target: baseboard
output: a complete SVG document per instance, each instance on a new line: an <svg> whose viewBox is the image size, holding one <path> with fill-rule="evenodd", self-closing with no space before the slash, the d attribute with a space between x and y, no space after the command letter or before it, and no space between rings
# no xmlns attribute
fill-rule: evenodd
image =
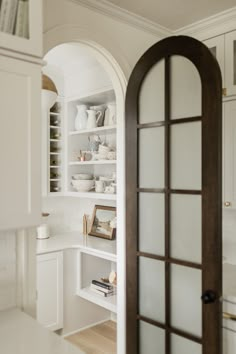
<svg viewBox="0 0 236 354"><path fill-rule="evenodd" d="M108 321L111 320L109 317L108 318L97 322L93 323L89 325L76 330L70 332L62 335L63 338L65 338L74 334L90 328L103 323Z"/></svg>

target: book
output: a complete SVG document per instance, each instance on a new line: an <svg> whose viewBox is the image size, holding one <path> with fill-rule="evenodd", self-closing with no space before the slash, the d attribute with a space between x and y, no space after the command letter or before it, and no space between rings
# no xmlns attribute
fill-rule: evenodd
<svg viewBox="0 0 236 354"><path fill-rule="evenodd" d="M28 38L29 36L29 13L29 6L28 1L23 0L19 0L18 5L16 19L15 31L15 35L22 37Z"/></svg>
<svg viewBox="0 0 236 354"><path fill-rule="evenodd" d="M18 0L2 0L1 6L0 17L0 31L5 32L12 34L13 34L14 30L15 23L16 19L18 4Z"/></svg>
<svg viewBox="0 0 236 354"><path fill-rule="evenodd" d="M116 289L112 288L113 289L107 289L100 286L99 285L91 284L91 288L96 289L100 291L103 291L105 293L109 293L114 292L112 293L116 292Z"/></svg>
<svg viewBox="0 0 236 354"><path fill-rule="evenodd" d="M114 292L106 293L100 290L98 290L92 287L90 287L91 290L97 294L103 297L107 297L115 295L115 294Z"/></svg>
<svg viewBox="0 0 236 354"><path fill-rule="evenodd" d="M96 280L92 280L92 281L91 283L99 286L103 288L111 290L113 287L111 284L106 283Z"/></svg>

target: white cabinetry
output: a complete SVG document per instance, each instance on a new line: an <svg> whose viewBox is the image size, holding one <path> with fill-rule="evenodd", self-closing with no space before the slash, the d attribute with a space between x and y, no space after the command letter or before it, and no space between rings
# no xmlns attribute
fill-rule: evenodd
<svg viewBox="0 0 236 354"><path fill-rule="evenodd" d="M0 192L0 207L1 211L0 222L0 229L7 229L25 227L35 225L40 222L41 208L40 177L40 121L41 101L40 97L41 83L41 73L39 65L16 59L0 56L0 75L1 119L0 142L1 177Z"/></svg>
<svg viewBox="0 0 236 354"><path fill-rule="evenodd" d="M224 207L229 208L236 208L236 100L231 101L227 101L223 103L223 199Z"/></svg>
<svg viewBox="0 0 236 354"><path fill-rule="evenodd" d="M223 354L235 354L236 342L236 332L229 329L223 328Z"/></svg>
<svg viewBox="0 0 236 354"><path fill-rule="evenodd" d="M28 19L28 38L20 37L16 35L11 34L2 32L0 32L0 48L7 49L19 52L25 54L40 57L42 56L42 1L40 0L34 1L36 0L28 0L29 5L28 8L28 12L26 15Z"/></svg>
<svg viewBox="0 0 236 354"><path fill-rule="evenodd" d="M209 48L216 57L218 61L221 68L222 78L224 91L223 92L224 96L229 96L236 95L236 31L233 31L220 36L215 37L205 41L204 42Z"/></svg>
<svg viewBox="0 0 236 354"><path fill-rule="evenodd" d="M55 252L37 256L37 319L41 324L50 329L54 331L63 327L63 252Z"/></svg>

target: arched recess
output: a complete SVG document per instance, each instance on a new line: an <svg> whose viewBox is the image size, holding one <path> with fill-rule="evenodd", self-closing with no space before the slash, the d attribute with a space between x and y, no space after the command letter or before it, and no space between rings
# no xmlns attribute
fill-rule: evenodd
<svg viewBox="0 0 236 354"><path fill-rule="evenodd" d="M78 26L66 25L54 28L44 33L44 55L49 51L60 44L71 43L80 43L89 47L99 63L102 65L107 72L112 82L115 91L117 107L117 139L119 148L117 150L117 177L118 181L117 190L117 230L119 237L119 241L117 244L117 270L118 276L117 309L117 353L125 353L125 347L126 336L125 327L125 314L126 310L125 297L126 292L125 287L126 282L125 275L125 187L125 118L124 105L127 83L131 69L120 50L118 44L111 42L107 35L103 33L94 33L87 29Z"/></svg>
<svg viewBox="0 0 236 354"><path fill-rule="evenodd" d="M222 283L222 238L221 191L222 185L221 174L222 104L221 89L222 85L219 65L207 47L195 39L184 36L167 38L155 44L140 58L130 77L126 97L126 147L129 152L126 156L126 211L130 221L126 223L127 255L127 341L126 354L222 354L222 349L222 313L221 305Z"/></svg>

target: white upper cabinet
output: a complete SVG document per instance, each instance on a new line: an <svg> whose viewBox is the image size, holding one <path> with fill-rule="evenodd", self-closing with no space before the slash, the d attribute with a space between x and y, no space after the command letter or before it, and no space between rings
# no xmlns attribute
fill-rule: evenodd
<svg viewBox="0 0 236 354"><path fill-rule="evenodd" d="M225 86L225 46L224 35L220 35L220 36L215 37L208 40L204 41L204 44L209 48L212 53L216 58L219 64L221 71L222 77L222 81L223 89Z"/></svg>
<svg viewBox="0 0 236 354"><path fill-rule="evenodd" d="M223 93L224 96L231 96L236 95L236 31L232 31L223 35L218 36L205 41L204 42L209 48L216 57L219 63L221 70L222 75Z"/></svg>
<svg viewBox="0 0 236 354"><path fill-rule="evenodd" d="M0 16L0 48L5 49L13 50L25 54L32 55L38 57L42 56L42 0L29 0L25 1L19 0L18 3L18 8L9 8L11 2L2 0L1 8L1 12L5 11L2 8L4 5L6 12L10 14L5 16L5 20L10 21L10 17L15 10L15 18L13 30L9 30L9 28L1 22L1 13Z"/></svg>
<svg viewBox="0 0 236 354"><path fill-rule="evenodd" d="M225 54L226 52L225 58L226 70L225 74L226 80L227 86L226 84L227 92L227 96L235 95L236 93L236 31L232 31L234 32L227 33L225 36Z"/></svg>
<svg viewBox="0 0 236 354"><path fill-rule="evenodd" d="M40 222L41 211L40 170L40 155L41 133L40 117L41 113L41 73L40 66L27 62L16 59L0 56L0 96L1 118L0 141L1 180L0 187L0 230L11 229L36 225Z"/></svg>
<svg viewBox="0 0 236 354"><path fill-rule="evenodd" d="M224 102L223 107L223 204L225 208L236 208L236 146L236 100L231 100L233 101Z"/></svg>

